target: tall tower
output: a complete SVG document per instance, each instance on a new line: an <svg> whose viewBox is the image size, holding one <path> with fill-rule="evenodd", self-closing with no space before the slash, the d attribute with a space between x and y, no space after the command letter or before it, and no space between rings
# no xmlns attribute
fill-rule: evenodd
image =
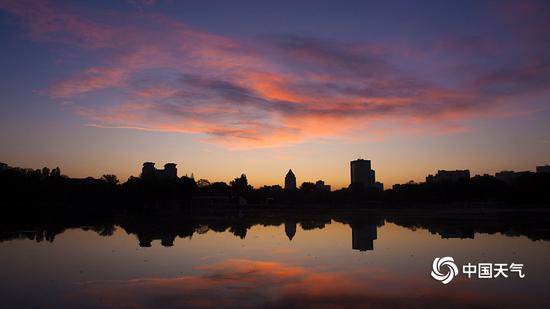
<svg viewBox="0 0 550 309"><path fill-rule="evenodd" d="M371 169L371 160L358 159L350 162L351 178L351 185L357 184L361 184L366 187L375 186L375 171Z"/></svg>
<svg viewBox="0 0 550 309"><path fill-rule="evenodd" d="M291 169L290 169L286 175L285 178L285 187L284 185L285 190L292 190L296 189L296 178L294 174Z"/></svg>

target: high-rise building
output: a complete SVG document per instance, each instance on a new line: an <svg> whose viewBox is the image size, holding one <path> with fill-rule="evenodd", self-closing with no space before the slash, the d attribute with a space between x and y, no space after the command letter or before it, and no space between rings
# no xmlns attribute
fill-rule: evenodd
<svg viewBox="0 0 550 309"><path fill-rule="evenodd" d="M362 185L365 187L376 187L375 175L375 171L371 167L371 160L358 159L350 162L351 178L351 185Z"/></svg>
<svg viewBox="0 0 550 309"><path fill-rule="evenodd" d="M296 178L294 174L291 169L290 169L286 175L285 178L285 187L284 185L285 190L292 190L296 189Z"/></svg>

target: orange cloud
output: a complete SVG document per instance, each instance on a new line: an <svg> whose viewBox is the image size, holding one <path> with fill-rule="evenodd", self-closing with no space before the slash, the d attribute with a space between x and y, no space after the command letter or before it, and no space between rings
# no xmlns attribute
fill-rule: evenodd
<svg viewBox="0 0 550 309"><path fill-rule="evenodd" d="M68 7L55 7L47 2L24 1L2 1L0 7L21 18L27 26L31 37L37 41L60 43L84 50L93 50L101 59L52 85L49 93L54 98L75 102L71 107L90 125L95 127L180 132L200 135L202 140L233 148L270 147L287 145L323 138L360 138L362 131L364 137L431 132L454 132L465 129L464 120L493 116L505 109L509 115L524 111L526 107L518 103L525 94L546 91L550 82L550 65L543 63L522 64L507 70L489 70L473 76L466 82L444 83L430 80L415 71L422 69L422 61L408 55L423 52L410 47L326 41L296 36L279 36L250 40L239 40L194 29L180 22L161 15L124 13L82 13ZM435 45L437 50L481 48L494 51L493 45L483 42L448 39ZM412 70L405 70L394 62L411 61ZM400 59L388 59L389 55Z"/></svg>

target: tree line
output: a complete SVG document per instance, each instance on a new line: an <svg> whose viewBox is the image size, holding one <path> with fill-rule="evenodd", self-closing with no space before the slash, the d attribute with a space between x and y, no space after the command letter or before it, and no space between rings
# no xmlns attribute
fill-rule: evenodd
<svg viewBox="0 0 550 309"><path fill-rule="evenodd" d="M62 175L58 167L52 169L46 168L35 170L9 167L0 172L0 202L44 201L48 202L121 201L180 201L185 203L259 205L304 204L358 204L370 202L398 203L431 203L474 202L545 203L550 202L550 173L523 173L512 181L503 181L489 175L476 176L464 181L456 182L426 183L410 183L396 185L392 188L384 191L359 185L354 185L334 191L329 191L310 182L304 182L296 190L286 190L278 185L268 185L257 188L251 187L245 174L237 177L228 183L222 182L210 182L204 178L198 180L185 176L172 179L131 177L122 184L115 175L107 174L98 179L92 177L75 179Z"/></svg>

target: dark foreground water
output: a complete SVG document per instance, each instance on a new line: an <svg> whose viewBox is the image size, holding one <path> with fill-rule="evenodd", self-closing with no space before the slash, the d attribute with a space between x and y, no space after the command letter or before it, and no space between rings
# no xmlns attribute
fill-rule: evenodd
<svg viewBox="0 0 550 309"><path fill-rule="evenodd" d="M513 227L496 219L476 227L477 218L470 219L468 223L434 220L432 226L423 219L392 220L385 218L353 222L325 218L321 220L289 219L282 223L261 223L226 226L219 222L207 224L196 223L181 230L173 222L169 229L163 222L145 228L143 223L125 223L124 227L86 227L59 229L5 231L0 246L0 308L38 307L112 307L144 307L157 308L199 306L220 307L396 307L550 307L550 242L546 241L548 226L539 224L536 218L527 226ZM522 263L525 277L520 280L518 273L507 272L508 278L479 279L462 274L462 265L469 263ZM446 286L430 276L434 257L452 256L461 272Z"/></svg>

